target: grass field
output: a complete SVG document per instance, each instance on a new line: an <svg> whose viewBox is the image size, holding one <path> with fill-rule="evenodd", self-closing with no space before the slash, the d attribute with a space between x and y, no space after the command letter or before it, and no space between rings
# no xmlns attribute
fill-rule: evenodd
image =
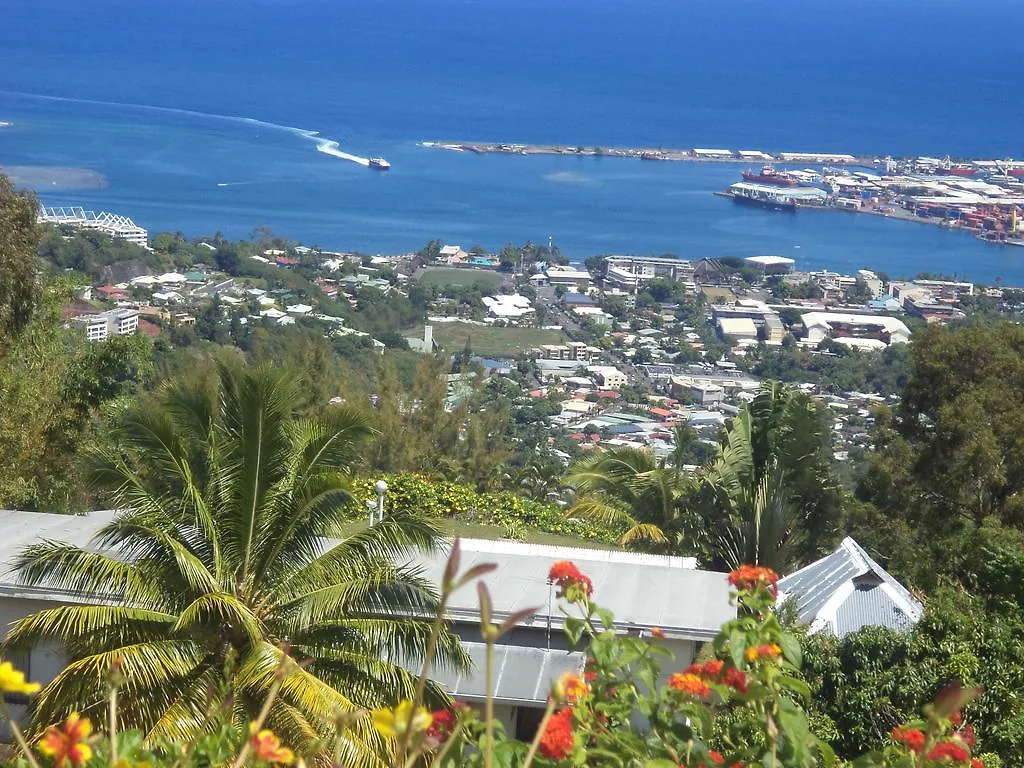
<svg viewBox="0 0 1024 768"><path fill-rule="evenodd" d="M442 349L453 354L461 353L469 338L473 354L493 358L510 358L544 344L559 344L569 340L562 331L533 328L523 328L509 327L504 328L481 326L465 323L454 322L433 324L433 336ZM405 336L422 336L422 328L406 331Z"/></svg>
<svg viewBox="0 0 1024 768"><path fill-rule="evenodd" d="M425 287L438 286L459 286L468 287L481 282L488 291L497 291L503 280L503 275L492 271L463 268L427 268L417 281Z"/></svg>

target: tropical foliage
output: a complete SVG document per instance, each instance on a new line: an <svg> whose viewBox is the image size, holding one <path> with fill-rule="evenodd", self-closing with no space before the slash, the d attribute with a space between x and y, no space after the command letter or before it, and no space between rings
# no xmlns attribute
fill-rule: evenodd
<svg viewBox="0 0 1024 768"><path fill-rule="evenodd" d="M680 461L687 448L685 439L677 439L675 456L657 459L650 450L628 447L606 449L577 461L565 479L579 494L572 513L587 519L620 523L629 527L621 542L695 555L736 568L741 562L752 562L784 569L830 545L837 531L843 495L829 473L830 450L821 415L812 400L800 391L770 382L726 426L714 458L693 473Z"/></svg>
<svg viewBox="0 0 1024 768"><path fill-rule="evenodd" d="M412 694L416 680L403 666L424 655L437 602L435 591L405 564L411 549L428 550L436 545L436 531L422 519L397 511L379 525L345 537L350 474L371 431L360 415L340 406L312 419L294 417L295 383L278 372L220 364L217 380L166 388L157 407L129 412L121 422L116 446L94 453L89 478L105 500L126 512L100 532L94 548L42 542L25 550L16 565L22 583L77 592L83 602L42 611L16 622L5 644L10 651L60 641L70 657L67 667L38 695L33 708L33 732L78 710L102 722L108 669L117 660L125 680L120 692L125 726L141 730L147 740L188 739L207 730L211 705L239 729L255 717L276 679L285 646L300 664L281 686L265 721L294 747L309 751L338 716L388 704ZM355 725L343 751L345 764L372 764L381 742L369 726ZM438 643L441 664L461 666L467 662L455 638L442 631ZM427 696L441 702L445 694L430 685ZM228 685L218 687L227 669Z"/></svg>

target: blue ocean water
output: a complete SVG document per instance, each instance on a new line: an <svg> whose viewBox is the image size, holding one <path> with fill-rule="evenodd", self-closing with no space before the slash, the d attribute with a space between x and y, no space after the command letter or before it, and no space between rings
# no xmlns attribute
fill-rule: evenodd
<svg viewBox="0 0 1024 768"><path fill-rule="evenodd" d="M803 212L790 216L739 208L710 194L738 178L737 165L664 164L606 158L474 156L419 147L424 140L483 140L594 145L702 146L753 149L1024 158L1024 102L1018 97L1024 50L1002 31L1024 26L1021 0L578 0L51 0L45 3L0 0L0 122L0 165L49 164L91 168L107 176L104 189L40 189L45 204L76 204L128 214L148 229L242 236L261 224L306 243L376 252L415 249L431 238L497 247L508 241L553 239L574 258L605 252L672 252L691 257L772 253L794 257L802 267L850 270L866 266L896 274L943 272L1024 284L1024 248L987 246L960 232L841 213ZM384 155L394 168L379 174L317 149L328 138L356 156Z"/></svg>

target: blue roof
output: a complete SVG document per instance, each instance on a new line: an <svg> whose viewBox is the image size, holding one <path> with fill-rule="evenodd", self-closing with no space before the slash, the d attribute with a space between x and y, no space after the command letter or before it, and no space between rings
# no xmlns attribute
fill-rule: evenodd
<svg viewBox="0 0 1024 768"><path fill-rule="evenodd" d="M597 300L591 296L574 292L566 292L563 297L563 299L566 303L570 303L586 305L597 305Z"/></svg>

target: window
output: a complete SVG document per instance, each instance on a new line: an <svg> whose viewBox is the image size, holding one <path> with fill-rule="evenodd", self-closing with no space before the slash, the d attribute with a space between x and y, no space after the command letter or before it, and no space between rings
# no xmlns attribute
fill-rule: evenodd
<svg viewBox="0 0 1024 768"><path fill-rule="evenodd" d="M515 713L514 734L516 739L527 743L531 742L535 736L542 720L544 712L544 708L521 707L517 707Z"/></svg>

